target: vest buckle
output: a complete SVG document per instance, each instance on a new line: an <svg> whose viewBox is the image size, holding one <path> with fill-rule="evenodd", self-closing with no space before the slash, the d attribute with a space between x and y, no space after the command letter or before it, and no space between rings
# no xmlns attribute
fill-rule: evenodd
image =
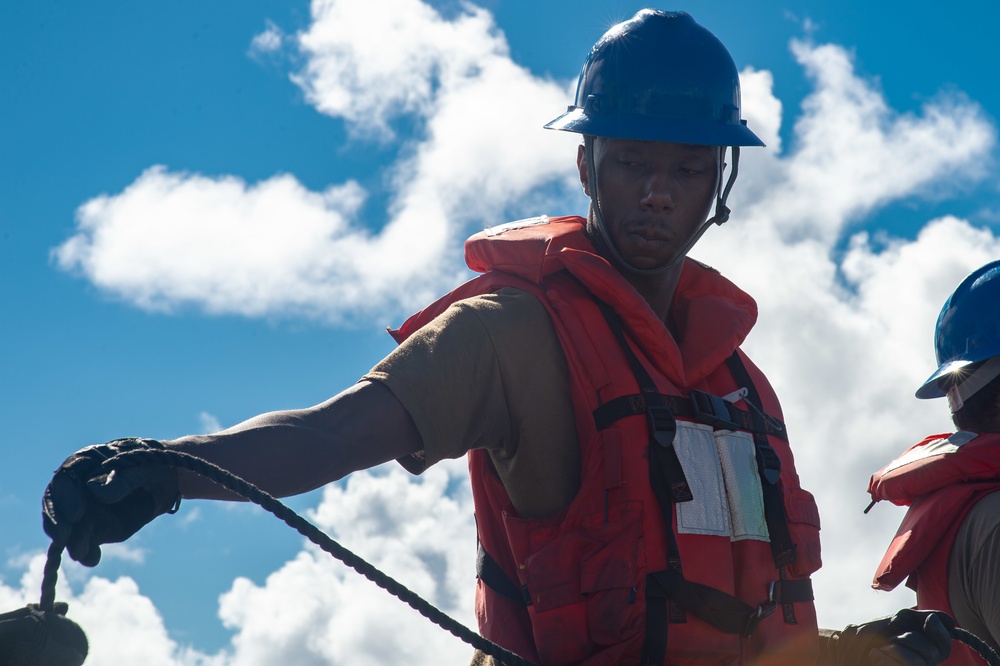
<svg viewBox="0 0 1000 666"><path fill-rule="evenodd" d="M666 448L670 447L673 443L676 433L676 421L669 408L665 405L649 404L647 400L646 411L648 424L650 432L653 438L661 447Z"/></svg>
<svg viewBox="0 0 1000 666"><path fill-rule="evenodd" d="M740 426L732 418L724 399L701 390L694 389L688 394L694 411L695 419L699 422L718 429L737 430Z"/></svg>
<svg viewBox="0 0 1000 666"><path fill-rule="evenodd" d="M773 613L776 609L778 605L776 594L777 581L771 581L769 586L768 599L757 607L749 616L744 632L744 636L749 637L757 627L761 621Z"/></svg>

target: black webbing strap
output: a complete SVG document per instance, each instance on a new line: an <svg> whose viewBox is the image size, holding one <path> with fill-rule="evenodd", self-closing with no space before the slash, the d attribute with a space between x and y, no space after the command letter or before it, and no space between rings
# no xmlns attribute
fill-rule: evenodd
<svg viewBox="0 0 1000 666"><path fill-rule="evenodd" d="M612 400L594 410L595 423L598 428L606 427L619 418L646 413L650 428L649 467L650 482L661 509L668 537L667 570L648 574L646 584L647 611L641 665L663 665L666 655L669 622L686 622L685 610L726 633L750 635L760 621L782 604L786 622L795 623L792 601L812 600L811 581L786 581L777 554L775 559L781 580L771 582L767 601L754 608L735 597L712 587L688 581L683 577L679 549L672 525L674 503L694 499L673 445L676 429L674 412L716 428L747 430L753 432L765 503L765 517L770 531L773 521L772 552L782 552L782 560L794 561L794 547L789 537L781 495L776 485L780 474L780 460L766 439L768 434L784 437L784 424L763 412L758 394L736 350L730 360L730 369L738 383L747 387L746 402L755 412L734 408L722 399L702 391L692 391L688 399L661 394L627 342L618 316L608 305L597 302L632 368L641 393ZM777 533L779 544L773 543Z"/></svg>
<svg viewBox="0 0 1000 666"><path fill-rule="evenodd" d="M736 351L730 359L730 370L738 382L747 388L746 402L755 412L734 408L718 397L701 391L693 391L689 399L661 394L626 339L618 316L609 306L599 301L598 305L632 368L640 393L614 399L595 409L594 416L598 429L606 428L622 417L646 414L649 431L649 478L665 522L668 545L667 570L647 574L645 590L647 610L641 664L661 666L666 658L668 627L671 622L686 622L685 610L727 634L749 635L761 620L771 614L780 602L783 607L786 622L795 623L792 602L813 600L810 580L785 580L780 560L794 561L794 547L789 536L780 492L776 485L780 471L780 460L767 441L767 434L784 437L784 424L762 412L759 396ZM765 504L765 516L771 537L771 547L782 579L771 583L767 601L754 608L735 597L712 587L688 581L683 577L679 549L672 523L675 503L694 499L673 445L676 429L674 410L680 415L718 428L747 430L753 433ZM530 592L512 582L480 543L477 556L477 576L496 593L520 605L531 605Z"/></svg>
<svg viewBox="0 0 1000 666"><path fill-rule="evenodd" d="M697 617L707 622L727 634L745 634L756 613L755 609L739 599L708 586L688 581L679 572L667 570L649 574L646 581L647 599L660 597L673 600Z"/></svg>
<svg viewBox="0 0 1000 666"><path fill-rule="evenodd" d="M660 507L667 537L667 573L683 581L681 556L673 526L674 504L693 500L693 495L673 444L676 434L676 421L670 407L669 396L662 394L626 340L619 318L608 305L598 302L604 316L630 364L641 393L630 401L634 407L644 407L650 432L649 453L649 480ZM665 657L669 623L686 623L686 607L680 601L660 592L662 587L651 583L647 575L646 590L647 613L641 664L662 664Z"/></svg>
<svg viewBox="0 0 1000 666"><path fill-rule="evenodd" d="M770 539L770 546L775 564L782 577L783 587L791 582L784 580L784 568L796 560L796 546L792 541L787 522L787 517L781 491L777 484L780 476L781 466L779 457L759 427L752 431L755 444L758 469L761 478L765 517ZM754 420L761 424L771 419L764 411L760 396L738 352L734 352L726 362L735 380L749 391L744 399L752 408ZM796 620L791 600L786 593L781 601L785 623L794 624Z"/></svg>
<svg viewBox="0 0 1000 666"><path fill-rule="evenodd" d="M746 411L729 404L720 397L695 389L690 392L688 397L673 395L659 394L657 399L667 406L675 417L681 417L709 425L717 429L746 430L787 439L783 423L774 417L762 418L754 412ZM596 408L593 413L597 429L601 430L610 426L617 420L646 412L647 407L645 395L635 394L622 396L612 399Z"/></svg>
<svg viewBox="0 0 1000 666"><path fill-rule="evenodd" d="M647 578L647 598L673 599L698 617L728 633L739 633L748 629L752 619L746 614L758 614L761 618L770 613L760 611L767 605L752 609L741 601L712 588L685 580L678 569L652 573ZM532 603L527 589L518 586L508 578L499 565L479 542L476 563L476 576L496 593L519 605L527 606ZM815 600L811 579L797 579L776 581L772 590L773 601L783 604ZM655 626L666 626L669 620L665 602L659 603L654 611L663 614L651 623ZM723 617L719 620L714 619L716 612ZM654 631L658 635L664 632ZM742 625L742 630L735 630Z"/></svg>
<svg viewBox="0 0 1000 666"><path fill-rule="evenodd" d="M674 503L694 500L693 496L673 444L676 433L676 421L667 403L654 382L627 342L618 315L605 303L596 301L631 367L640 391L633 401L634 407L641 407L643 411L633 411L632 414L646 413L649 430L649 479L662 513L668 545L667 559L668 571L683 579L680 553L672 523ZM660 594L657 585L651 585L647 575L646 590L646 610L644 640L640 662L643 666L650 665L662 666L665 660L669 622L686 622L684 609L665 594Z"/></svg>
<svg viewBox="0 0 1000 666"><path fill-rule="evenodd" d="M688 612L725 633L749 636L763 619L771 615L781 602L800 601L805 594L812 598L810 583L785 586L785 581L772 581L765 601L755 608L738 598L710 586L686 580L683 575L677 538L672 528L674 494L669 490L667 477L661 459L668 450L651 442L649 447L650 471L650 482L666 523L668 541L667 570L648 573L646 580L646 611L644 641L640 663L644 665L662 665L666 657L667 639L670 623L685 622Z"/></svg>
<svg viewBox="0 0 1000 666"><path fill-rule="evenodd" d="M776 601L784 605L799 602L807 602L815 600L811 579L805 578L806 579L782 580L776 584L775 597Z"/></svg>
<svg viewBox="0 0 1000 666"><path fill-rule="evenodd" d="M807 579L790 581L775 581L771 584L767 600L754 608L737 598L711 587L686 580L679 571L667 570L648 574L646 582L647 616L646 633L640 663L644 666L662 666L666 654L667 632L661 629L668 626L669 618L666 613L666 602L671 601L722 632L735 635L750 636L762 620L771 615L780 604L813 600L811 581Z"/></svg>
<svg viewBox="0 0 1000 666"><path fill-rule="evenodd" d="M601 301L596 301L630 364L641 394L626 397L625 401L617 401L620 406L630 402L631 415L646 414L650 437L651 449L659 451L656 466L651 459L651 468L658 466L664 474L674 502L685 502L693 499L687 480L672 443L676 434L676 421L666 400L667 396L660 393L655 383L635 354L625 338L619 318L612 308ZM595 414L603 408L597 407Z"/></svg>
<svg viewBox="0 0 1000 666"><path fill-rule="evenodd" d="M644 638L640 662L642 666L662 666L665 660L670 622L686 622L686 615L678 603L672 600L668 593L672 589L655 583L656 572L647 575L645 588L646 608ZM673 460L678 460L672 445L665 449L653 440L648 447L650 483L661 510L667 536L667 570L658 574L668 574L683 579L679 548L672 524L673 516L674 494L670 489L669 477L664 460L671 452Z"/></svg>
<svg viewBox="0 0 1000 666"><path fill-rule="evenodd" d="M493 591L499 595L522 606L527 606L531 604L530 594L526 588L518 587L505 573L493 557L492 558L479 541L476 562L476 573L478 578Z"/></svg>

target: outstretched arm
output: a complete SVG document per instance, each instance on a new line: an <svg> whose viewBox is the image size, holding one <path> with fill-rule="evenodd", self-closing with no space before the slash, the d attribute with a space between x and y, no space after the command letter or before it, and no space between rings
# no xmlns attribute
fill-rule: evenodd
<svg viewBox="0 0 1000 666"><path fill-rule="evenodd" d="M418 451L422 442L410 417L389 389L376 382L362 382L313 408L264 414L217 434L186 437L164 443L152 440L124 439L84 448L65 460L43 494L43 528L58 546L65 546L70 556L88 567L100 562L102 544L124 541L156 516L175 510L179 497L240 499L223 488L192 473L159 464L119 466L110 463L118 454L139 449L166 447L200 457L247 480L272 495L286 496L314 489L354 471Z"/></svg>
<svg viewBox="0 0 1000 666"><path fill-rule="evenodd" d="M221 487L190 472L158 464L116 465L112 460L119 454L139 449L164 447L196 456L247 480L269 494L283 497L315 489L355 471L395 459L416 461L406 469L418 470L437 460L461 456L471 448L501 449L511 441L511 429L503 376L491 337L485 334L479 310L504 305L491 298L476 307L454 307L435 324L426 326L401 345L363 381L324 402L306 409L279 411L260 415L219 433L184 437L164 442L131 438L88 447L65 459L43 495L43 527L57 545L65 545L71 557L91 567L99 561L101 544L123 541L156 516L174 509L178 498L240 499ZM424 447L433 443L429 456Z"/></svg>
<svg viewBox="0 0 1000 666"><path fill-rule="evenodd" d="M260 415L218 433L185 437L163 442L170 449L181 451L206 460L250 482L274 496L285 497L309 491L341 478L354 471L364 469L419 451L422 447L421 439L410 416L388 388L378 382L363 381L320 404L309 408L271 412ZM193 473L181 470L178 488L184 498L222 499L241 499L218 485Z"/></svg>

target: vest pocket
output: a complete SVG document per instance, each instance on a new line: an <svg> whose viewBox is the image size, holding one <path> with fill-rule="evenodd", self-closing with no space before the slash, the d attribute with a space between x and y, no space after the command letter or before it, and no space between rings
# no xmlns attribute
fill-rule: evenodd
<svg viewBox="0 0 1000 666"><path fill-rule="evenodd" d="M812 494L800 488L784 487L786 497L785 501L788 526L792 542L796 544L796 560L789 568L792 575L798 577L805 577L817 571L821 565L820 536L820 520L818 508Z"/></svg>
<svg viewBox="0 0 1000 666"><path fill-rule="evenodd" d="M607 516L603 513L591 515L553 527L544 527L506 515L507 533L519 532L524 539L512 538L511 543L528 543L528 554L514 553L521 563L519 575L531 598L529 609L537 649L542 663L556 665L577 663L605 646L614 645L639 632L642 626L641 605L637 601L638 558L642 547L642 505L637 502L630 502L611 508Z"/></svg>

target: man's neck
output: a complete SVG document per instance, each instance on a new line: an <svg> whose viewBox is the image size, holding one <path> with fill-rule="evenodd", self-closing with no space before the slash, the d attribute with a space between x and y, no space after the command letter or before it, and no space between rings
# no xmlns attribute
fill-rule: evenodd
<svg viewBox="0 0 1000 666"><path fill-rule="evenodd" d="M588 216L587 229L587 234L597 251L608 260L639 293L647 302L659 319L665 323L669 322L668 316L684 262L679 261L667 271L647 274L636 272L620 264L607 247L604 237L596 228L596 223L592 213Z"/></svg>
<svg viewBox="0 0 1000 666"><path fill-rule="evenodd" d="M681 271L682 261L664 273L646 274L635 273L625 268L620 269L625 278L639 293L648 303L658 318L665 323L669 322L668 317Z"/></svg>

